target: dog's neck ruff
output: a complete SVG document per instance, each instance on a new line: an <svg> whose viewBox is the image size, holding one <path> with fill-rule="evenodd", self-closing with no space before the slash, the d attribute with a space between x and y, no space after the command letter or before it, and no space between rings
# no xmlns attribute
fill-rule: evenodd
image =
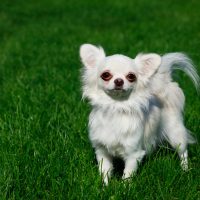
<svg viewBox="0 0 200 200"><path fill-rule="evenodd" d="M147 112L148 112L150 104L152 98L156 98L154 96L146 92L141 92L136 94L132 93L127 100L119 101L121 100L116 100L112 98L106 94L102 91L98 91L98 96L94 94L87 97L90 99L91 104L95 110L96 109L107 111L114 113L116 112L120 113L135 114L139 114L142 112L140 111Z"/></svg>

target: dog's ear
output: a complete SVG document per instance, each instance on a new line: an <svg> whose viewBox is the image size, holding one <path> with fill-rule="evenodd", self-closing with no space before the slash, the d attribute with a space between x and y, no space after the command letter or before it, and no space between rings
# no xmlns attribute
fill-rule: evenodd
<svg viewBox="0 0 200 200"><path fill-rule="evenodd" d="M84 65L84 66L89 68L90 67L96 67L99 63L99 62L105 58L105 54L103 49L100 46L99 48L93 45L89 44L83 44L82 46L81 44L80 51L80 55L82 62Z"/></svg>
<svg viewBox="0 0 200 200"><path fill-rule="evenodd" d="M140 74L143 76L149 77L154 74L156 70L157 70L161 63L161 57L157 54L152 53L150 54L141 54L137 55L135 59L135 63L138 69Z"/></svg>

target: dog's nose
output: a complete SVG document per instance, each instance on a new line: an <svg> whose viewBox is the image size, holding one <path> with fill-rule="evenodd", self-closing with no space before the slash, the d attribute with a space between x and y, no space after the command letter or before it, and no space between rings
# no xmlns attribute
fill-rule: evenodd
<svg viewBox="0 0 200 200"><path fill-rule="evenodd" d="M119 78L118 78L114 80L115 85L118 87L119 87L123 86L124 82L123 79Z"/></svg>

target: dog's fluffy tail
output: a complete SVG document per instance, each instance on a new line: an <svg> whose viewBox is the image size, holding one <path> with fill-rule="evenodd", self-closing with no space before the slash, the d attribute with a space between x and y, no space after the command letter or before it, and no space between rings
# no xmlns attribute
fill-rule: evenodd
<svg viewBox="0 0 200 200"><path fill-rule="evenodd" d="M169 53L162 56L162 60L161 65L158 71L162 74L163 73L170 73L170 76L172 72L177 69L180 70L184 71L190 78L194 84L198 93L199 93L200 89L200 79L197 73L197 71L193 64L193 63L189 57L182 53Z"/></svg>

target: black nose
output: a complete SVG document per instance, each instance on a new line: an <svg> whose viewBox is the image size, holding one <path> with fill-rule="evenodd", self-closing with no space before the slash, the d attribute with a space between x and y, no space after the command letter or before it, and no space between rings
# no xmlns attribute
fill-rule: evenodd
<svg viewBox="0 0 200 200"><path fill-rule="evenodd" d="M124 82L123 79L119 78L118 78L114 80L115 85L118 87L119 87L123 86Z"/></svg>

